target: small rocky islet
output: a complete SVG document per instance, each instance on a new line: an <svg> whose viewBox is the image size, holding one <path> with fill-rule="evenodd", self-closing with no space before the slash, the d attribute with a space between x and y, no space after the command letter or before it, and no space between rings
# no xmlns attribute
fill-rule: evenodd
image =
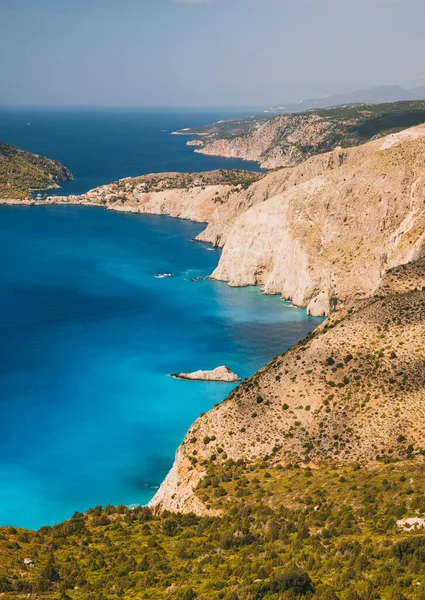
<svg viewBox="0 0 425 600"><path fill-rule="evenodd" d="M242 380L236 374L231 371L231 369L225 366L219 366L212 370L200 370L190 373L182 373L171 374L171 377L182 380L201 381L221 382L230 383L239 382Z"/></svg>

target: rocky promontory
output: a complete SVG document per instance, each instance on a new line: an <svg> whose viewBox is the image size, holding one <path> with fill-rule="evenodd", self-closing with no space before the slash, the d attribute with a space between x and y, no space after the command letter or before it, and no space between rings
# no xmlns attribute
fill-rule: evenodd
<svg viewBox="0 0 425 600"><path fill-rule="evenodd" d="M425 101L418 100L376 104L365 104L341 106L334 108L310 110L272 117L259 115L228 121L222 121L196 129L186 129L183 134L200 136L195 141L199 147L196 152L208 155L227 157L259 162L263 168L268 169L294 166L314 155L327 152L339 147L348 147L358 145L379 137L425 122ZM187 143L194 146L193 140Z"/></svg>
<svg viewBox="0 0 425 600"><path fill-rule="evenodd" d="M174 378L185 380L190 380L232 383L241 381L241 379L226 366L220 366L212 370L208 371L200 370L190 373L179 373L170 375Z"/></svg>

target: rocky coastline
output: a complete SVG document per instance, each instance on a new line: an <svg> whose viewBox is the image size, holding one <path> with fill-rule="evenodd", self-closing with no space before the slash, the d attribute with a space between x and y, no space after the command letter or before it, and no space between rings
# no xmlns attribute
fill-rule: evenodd
<svg viewBox="0 0 425 600"><path fill-rule="evenodd" d="M127 212L162 214L208 224L196 239L224 248L212 277L234 286L259 285L265 293L278 294L314 315L328 315L328 321L301 344L276 359L238 387L224 402L193 424L176 455L175 464L150 505L157 510L208 512L194 493L212 456L252 461L271 454L278 461L373 461L377 455L397 448L400 432L415 447L422 443L421 433L415 425L422 417L423 383L423 310L425 227L425 126L421 125L358 146L315 156L297 166L261 175L232 173L194 174L189 180L180 174L163 174L123 180L88 192L85 196L53 197L37 204L80 204ZM403 412L398 399L403 395L410 410ZM350 435L357 441L355 447L349 442Z"/></svg>

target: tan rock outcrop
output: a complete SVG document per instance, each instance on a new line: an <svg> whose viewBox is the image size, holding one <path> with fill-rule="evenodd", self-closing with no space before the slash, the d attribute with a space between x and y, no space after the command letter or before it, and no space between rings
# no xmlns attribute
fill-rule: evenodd
<svg viewBox="0 0 425 600"><path fill-rule="evenodd" d="M171 374L172 377L184 380L200 381L223 382L228 383L232 383L241 381L241 379L226 366L219 366L213 370L207 371L203 370L199 370L191 373L183 373Z"/></svg>

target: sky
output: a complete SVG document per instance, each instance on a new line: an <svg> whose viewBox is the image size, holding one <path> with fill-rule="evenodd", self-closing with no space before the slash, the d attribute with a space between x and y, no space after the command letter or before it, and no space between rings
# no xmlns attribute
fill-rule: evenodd
<svg viewBox="0 0 425 600"><path fill-rule="evenodd" d="M387 84L398 84L407 87L425 86L425 0L0 0L0 106L206 106L265 107L279 103Z"/></svg>

